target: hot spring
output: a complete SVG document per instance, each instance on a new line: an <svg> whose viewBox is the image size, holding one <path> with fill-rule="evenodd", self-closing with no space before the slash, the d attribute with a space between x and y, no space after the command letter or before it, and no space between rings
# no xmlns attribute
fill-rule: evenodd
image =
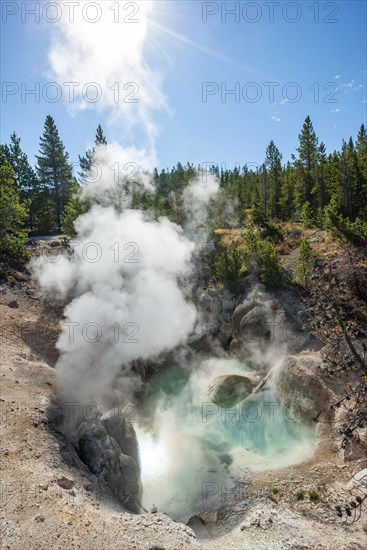
<svg viewBox="0 0 367 550"><path fill-rule="evenodd" d="M238 480L246 481L246 473L289 465L302 461L313 453L315 444L314 431L304 426L281 407L271 387L254 394L232 406L219 406L210 401L207 394L209 384L218 375L247 374L253 371L250 367L236 359L199 356L182 365L169 368L153 377L148 384L146 397L140 411L137 432L139 442L142 470L143 496L142 505L149 510L154 503L160 512L165 512L175 519L186 522L195 514L218 509L223 503L223 492L230 493Z"/></svg>

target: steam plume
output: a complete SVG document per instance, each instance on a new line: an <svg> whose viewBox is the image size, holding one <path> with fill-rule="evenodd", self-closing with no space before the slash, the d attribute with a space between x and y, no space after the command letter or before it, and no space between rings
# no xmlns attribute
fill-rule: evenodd
<svg viewBox="0 0 367 550"><path fill-rule="evenodd" d="M78 219L76 225L78 235L71 260L63 255L57 263L35 263L34 268L43 289L53 292L64 298L72 294L74 298L65 310L62 334L58 343L61 357L57 365L61 390L72 397L85 402L95 400L100 402L111 390L117 375L123 376L123 389L127 395L131 385L129 367L134 359L153 357L184 342L193 328L196 316L194 307L186 302L178 284L178 279L188 274L193 244L185 238L181 229L164 218L156 222L146 221L141 212L129 210L119 214L111 207L94 206L89 212Z"/></svg>

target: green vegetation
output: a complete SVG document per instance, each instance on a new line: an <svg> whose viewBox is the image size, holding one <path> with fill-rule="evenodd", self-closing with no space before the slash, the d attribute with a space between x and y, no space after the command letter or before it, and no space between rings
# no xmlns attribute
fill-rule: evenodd
<svg viewBox="0 0 367 550"><path fill-rule="evenodd" d="M241 289L240 280L245 271L245 256L236 242L233 242L229 247L221 251L215 265L215 272L217 280L227 286L234 294L240 293Z"/></svg>
<svg viewBox="0 0 367 550"><path fill-rule="evenodd" d="M295 495L297 500L303 500L305 495L304 496L304 492L302 491L297 491Z"/></svg>
<svg viewBox="0 0 367 550"><path fill-rule="evenodd" d="M272 493L275 495L279 493L280 491L280 489L276 487L273 487L272 489Z"/></svg>
<svg viewBox="0 0 367 550"><path fill-rule="evenodd" d="M6 159L4 148L0 146L0 234L1 238L0 243L0 260L5 260L9 257L19 260L27 259L26 245L28 232L25 228L25 222L28 216L27 203L21 201L20 191L15 182L15 173L13 167Z"/></svg>
<svg viewBox="0 0 367 550"><path fill-rule="evenodd" d="M249 228L241 240L234 241L227 247L222 250L219 255L215 265L215 269L217 280L225 285L235 293L243 290L241 283L241 278L247 274L255 271L259 271L261 282L267 287L277 287L281 282L281 270L278 252L275 246L267 239L262 240L261 236L253 228Z"/></svg>
<svg viewBox="0 0 367 550"><path fill-rule="evenodd" d="M319 496L317 492L313 490L312 490L308 492L308 495L311 501L315 501L319 499Z"/></svg>
<svg viewBox="0 0 367 550"><path fill-rule="evenodd" d="M307 289L307 287L312 275L315 255L309 242L307 239L302 239L300 243L297 264L296 269L296 273L297 277L301 282Z"/></svg>
<svg viewBox="0 0 367 550"><path fill-rule="evenodd" d="M68 161L69 157L60 138L58 130L52 117L48 114L44 126L44 132L40 139L40 153L37 157L36 171L40 187L43 191L43 201L40 205L40 210L45 209L47 213L46 217L43 221L44 227L51 231L61 229L61 218L65 207L71 197L75 185L75 181L72 174L72 168Z"/></svg>
<svg viewBox="0 0 367 550"><path fill-rule="evenodd" d="M240 290L239 280L247 271L251 262L259 265L262 281L268 286L276 286L281 280L277 252L284 239L282 227L287 223L301 222L304 228L325 228L333 232L338 238L359 245L367 245L367 131L363 124L356 137L342 142L340 150L327 154L325 144L319 141L310 119L307 115L300 133L298 143L291 161L282 164L282 155L272 139L266 149L264 162L257 167L240 166L230 169L214 165L208 170L219 178L219 191L209 206L210 214L206 229L212 231L222 228L233 229L253 226L261 229L256 235L264 244L257 243L258 250L254 250L247 243L221 248L217 253L215 273L219 281L230 283L232 289ZM60 230L69 237L74 236L74 221L90 207L82 195L83 186L87 184L96 148L108 145L100 124L97 129L93 147L79 157L80 169L75 179L71 165L55 121L47 115L35 168L31 166L21 147L21 140L15 133L11 134L9 144L2 145L3 157L12 167L14 184L19 193L17 201L23 208L18 209L19 219L16 225L33 234L48 234ZM121 195L128 186L132 201L132 207L150 211L154 217L166 216L172 221L184 226L187 221L183 195L188 184L196 174L206 177L207 171L188 163L184 165L178 162L172 169L153 170L152 190L148 192L139 182L138 178L121 179ZM308 283L310 263L304 248L300 255L299 282ZM14 252L6 245L9 254Z"/></svg>
<svg viewBox="0 0 367 550"><path fill-rule="evenodd" d="M72 195L69 201L66 205L61 216L61 232L69 238L73 237L76 233L74 223L78 217L82 214L86 213L89 209L87 201L82 198L81 191L76 184L75 186Z"/></svg>

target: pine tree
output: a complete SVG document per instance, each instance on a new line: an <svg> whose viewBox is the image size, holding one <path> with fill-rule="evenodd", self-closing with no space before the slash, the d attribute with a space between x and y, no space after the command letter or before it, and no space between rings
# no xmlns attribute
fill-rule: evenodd
<svg viewBox="0 0 367 550"><path fill-rule="evenodd" d="M22 150L20 144L21 140L14 131L10 138L10 144L5 146L4 150L7 159L14 169L14 181L20 191L20 195L21 201L26 203L29 207L29 218L26 225L32 231L36 230L37 208L38 199L40 191L39 186L39 182L33 169L29 163L27 155Z"/></svg>
<svg viewBox="0 0 367 550"><path fill-rule="evenodd" d="M72 168L68 161L69 157L60 138L58 130L52 117L47 115L44 127L44 132L40 139L40 155L36 156L37 160L37 164L36 169L42 191L48 197L51 202L52 214L53 219L49 220L49 225L60 230L61 226L61 218L64 208L71 196L74 184L74 179L72 173Z"/></svg>
<svg viewBox="0 0 367 550"><path fill-rule="evenodd" d="M28 255L25 247L27 239L28 232L25 227L25 223L28 215L26 205L20 201L20 191L15 181L15 173L12 166L6 157L6 151L4 146L0 146L0 260L18 259L26 259Z"/></svg>
<svg viewBox="0 0 367 550"><path fill-rule="evenodd" d="M80 179L81 183L86 183L88 180L89 174L92 167L93 158L93 154L95 153L96 148L94 147L86 151L85 156L79 156L79 162L81 170L78 174ZM101 145L107 145L107 141L104 135L103 130L100 124L99 124L96 131L95 142L95 146L97 147Z"/></svg>
<svg viewBox="0 0 367 550"><path fill-rule="evenodd" d="M281 208L282 182L282 167L281 162L282 156L272 139L266 150L265 164L268 170L269 192L270 212L272 217L280 218Z"/></svg>
<svg viewBox="0 0 367 550"><path fill-rule="evenodd" d="M343 140L341 159L342 174L343 204L343 208L342 212L343 216L347 217L351 217L351 181L349 168L348 157L348 147L345 141Z"/></svg>
<svg viewBox="0 0 367 550"><path fill-rule="evenodd" d="M280 201L281 203L281 216L283 220L290 220L294 214L295 210L294 200L295 186L295 171L288 160L288 162L282 175L283 180L282 185L282 193Z"/></svg>
<svg viewBox="0 0 367 550"><path fill-rule="evenodd" d="M326 204L325 172L325 168L327 161L326 149L325 144L321 141L319 148L319 167L317 181L317 186L319 198L319 207L323 210Z"/></svg>
<svg viewBox="0 0 367 550"><path fill-rule="evenodd" d="M6 155L14 170L14 180L21 193L26 197L28 197L29 193L33 186L33 181L35 177L35 174L28 161L27 155L22 150L20 144L21 140L14 131L10 137L10 144L6 148Z"/></svg>
<svg viewBox="0 0 367 550"><path fill-rule="evenodd" d="M302 130L299 136L299 147L296 149L299 154L299 158L295 159L295 166L298 172L299 180L298 198L299 202L299 207L301 207L304 202L308 201L316 211L317 203L315 199L315 192L317 188L316 179L318 160L318 139L315 133L310 117L307 115Z"/></svg>
<svg viewBox="0 0 367 550"><path fill-rule="evenodd" d="M264 215L265 219L267 219L268 211L268 176L265 164L263 164L262 167L262 202Z"/></svg>
<svg viewBox="0 0 367 550"><path fill-rule="evenodd" d="M296 271L297 276L305 286L307 288L313 272L314 258L314 254L311 245L307 239L302 239L300 244L297 262Z"/></svg>
<svg viewBox="0 0 367 550"><path fill-rule="evenodd" d="M103 130L100 124L99 124L96 131L95 145L97 146L100 145L107 145L107 141L105 136L104 135Z"/></svg>
<svg viewBox="0 0 367 550"><path fill-rule="evenodd" d="M263 201L260 196L259 190L256 188L253 195L252 210L252 220L255 225L264 225L266 221L266 217L264 212Z"/></svg>
<svg viewBox="0 0 367 550"><path fill-rule="evenodd" d="M360 216L367 218L367 131L364 125L362 124L359 131L356 142L355 150L357 155L359 170L359 192Z"/></svg>
<svg viewBox="0 0 367 550"><path fill-rule="evenodd" d="M70 238L76 235L74 223L79 216L87 212L90 207L90 205L87 200L83 198L79 184L75 182L72 196L66 205L62 215L62 219L61 228L63 235Z"/></svg>

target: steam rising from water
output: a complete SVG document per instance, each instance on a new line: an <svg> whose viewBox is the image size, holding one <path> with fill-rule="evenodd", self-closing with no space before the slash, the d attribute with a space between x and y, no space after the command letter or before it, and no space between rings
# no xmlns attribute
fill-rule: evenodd
<svg viewBox="0 0 367 550"><path fill-rule="evenodd" d="M206 236L207 205L219 189L218 181L214 176L196 177L188 186L184 194L187 221L186 232L163 217L156 222L141 212L131 210L131 185L121 186L121 181L111 169L116 164L120 169L131 163L145 170L152 169L156 162L155 141L159 130L152 114L156 108L165 109L166 105L159 74L147 65L145 55L152 2L139 2L139 23L130 25L111 24L110 2L98 3L104 15L96 24L88 23L77 10L74 24L63 19L55 25L49 57L53 80L60 82L78 82L80 91L86 83L96 82L104 92L100 101L87 104L79 94L70 106L75 112L89 108L109 110L111 126L123 131L125 140L135 128L144 136L145 142L140 149L130 145L123 147L116 143L99 147L95 153L93 173L99 176L84 189L85 195L94 206L76 221L76 234L72 256L64 255L55 264L45 261L33 264L32 268L44 290L69 302L65 309L61 335L58 345L61 355L57 365L59 390L64 399L86 403L93 401L108 407L116 389L128 400L141 383L132 370L133 360L155 358L187 342L198 318L194 306L185 299L180 282L191 273L190 261L195 245L191 239L202 241ZM223 422L222 411L202 408L209 401L206 394L209 382L218 374L241 374L247 367L233 360L196 358L192 363L169 369L159 380L162 389L153 388L141 416L138 431L142 459L145 506L156 504L158 508L182 519L206 505L210 506L210 500L203 501L203 483L231 485L235 476L242 475L245 467L263 467L297 460L311 449L310 435L298 426L295 431L278 410L271 421L263 414L256 424L226 413ZM116 83L124 84L129 81L139 86L139 101L135 104L115 100ZM151 190L150 177L140 169L137 184ZM123 14L124 2L113 2ZM256 398L264 409L264 393ZM270 403L275 397L270 393L265 396Z"/></svg>
<svg viewBox="0 0 367 550"><path fill-rule="evenodd" d="M182 229L164 218L156 222L147 221L142 212L129 210L119 214L111 207L94 206L89 212L78 219L76 224L77 236L72 259L64 256L56 263L45 262L33 265L42 287L64 298L68 295L74 297L64 312L63 330L58 345L61 355L57 367L61 391L69 397L85 402L92 401L103 402L118 378L120 387L126 397L130 396L135 384L129 368L133 360L152 358L185 342L194 325L196 314L194 307L186 301L177 280L190 272L190 256L194 246L183 234Z"/></svg>

